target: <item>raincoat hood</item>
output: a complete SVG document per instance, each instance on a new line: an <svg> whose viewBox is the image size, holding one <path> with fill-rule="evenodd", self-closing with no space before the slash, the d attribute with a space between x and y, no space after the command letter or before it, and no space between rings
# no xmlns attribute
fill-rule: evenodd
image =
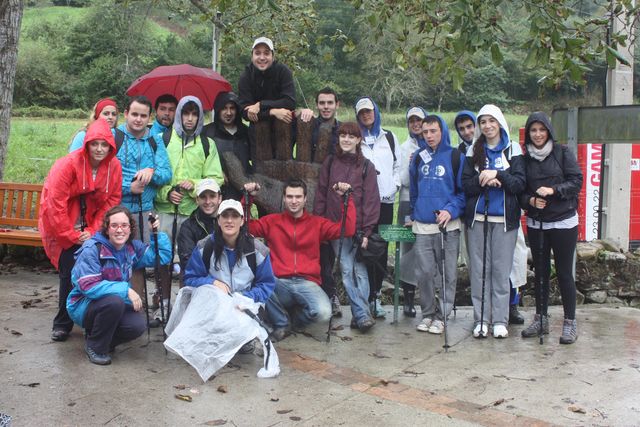
<svg viewBox="0 0 640 427"><path fill-rule="evenodd" d="M485 115L491 116L495 118L498 122L500 126L501 130L501 141L500 146L507 146L510 140L509 129L508 125L504 116L501 110L496 106L492 104L488 104L483 106L480 110L477 115L476 122L476 126L474 136L474 142L480 137L481 133L479 122L481 117Z"/></svg>
<svg viewBox="0 0 640 427"><path fill-rule="evenodd" d="M107 156L103 161L107 163L111 161L116 154L116 146L114 137L110 126L104 118L99 118L90 124L86 132L83 142L83 149L87 160L89 159L89 155L87 149L89 143L96 140L103 140L107 142L111 148Z"/></svg>
<svg viewBox="0 0 640 427"><path fill-rule="evenodd" d="M429 113L421 107L419 106L415 106L417 107L412 107L407 110L406 117L406 123L410 136L416 139L421 139L422 136L413 134L409 126L409 119L411 116L415 116L422 118L420 119L424 119ZM422 117L418 114L421 112L422 113Z"/></svg>
<svg viewBox="0 0 640 427"><path fill-rule="evenodd" d="M360 126L363 137L367 136L371 136L378 137L382 131L381 124L381 117L379 109L376 103L369 97L362 97L355 101L354 108L354 112L356 106L360 100L365 99L370 100L374 107L374 122L371 130L368 129L360 123L360 121L356 114L356 118L359 126Z"/></svg>
<svg viewBox="0 0 640 427"><path fill-rule="evenodd" d="M545 126L548 131L550 140L556 141L555 132L550 119L544 112L533 112L528 118L525 127L525 144L533 144L529 134L530 128L535 122L538 122Z"/></svg>
<svg viewBox="0 0 640 427"><path fill-rule="evenodd" d="M235 105L236 109L235 125L239 127L242 123L242 112L240 107L239 100L236 94L232 92L221 92L216 98L214 105L214 109L215 113L214 122L221 125L220 113L224 108L227 103L232 103Z"/></svg>
<svg viewBox="0 0 640 427"><path fill-rule="evenodd" d="M174 120L173 128L182 139L185 135L186 137L182 124L182 110L185 104L189 102L195 102L199 109L199 115L198 120L195 131L191 136L200 134L202 130L204 123L204 113L201 101L197 97L193 96L186 96L181 98L176 108L176 112Z"/></svg>
<svg viewBox="0 0 640 427"><path fill-rule="evenodd" d="M476 117L474 113L468 110L463 110L459 112L455 115L454 122L454 126L459 137L460 141L463 141L468 144L472 143L472 141L464 141L457 128L456 124L459 118L464 117L468 117L472 122L476 123ZM476 129L478 128L476 125Z"/></svg>

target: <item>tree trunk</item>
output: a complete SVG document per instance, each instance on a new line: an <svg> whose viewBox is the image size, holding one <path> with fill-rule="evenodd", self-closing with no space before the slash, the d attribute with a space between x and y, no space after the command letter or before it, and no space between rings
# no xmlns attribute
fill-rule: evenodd
<svg viewBox="0 0 640 427"><path fill-rule="evenodd" d="M2 0L0 3L0 182L3 178L4 165L8 144L10 125L11 113L17 58L17 51L23 7L23 0Z"/></svg>

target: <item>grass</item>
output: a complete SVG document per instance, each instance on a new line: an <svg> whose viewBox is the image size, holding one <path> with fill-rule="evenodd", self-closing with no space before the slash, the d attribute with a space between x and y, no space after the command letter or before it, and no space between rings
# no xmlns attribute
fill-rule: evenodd
<svg viewBox="0 0 640 427"><path fill-rule="evenodd" d="M67 154L70 140L87 120L55 119L12 118L7 155L4 172L4 181L32 183L42 183L56 159Z"/></svg>

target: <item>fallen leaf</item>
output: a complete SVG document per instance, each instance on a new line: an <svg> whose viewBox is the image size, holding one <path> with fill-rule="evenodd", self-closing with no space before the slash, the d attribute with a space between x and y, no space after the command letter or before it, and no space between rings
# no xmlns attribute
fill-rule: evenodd
<svg viewBox="0 0 640 427"><path fill-rule="evenodd" d="M14 330L9 331L11 332L11 334L18 336L22 336L23 334L21 332Z"/></svg>
<svg viewBox="0 0 640 427"><path fill-rule="evenodd" d="M227 420L219 419L215 420L213 420L205 422L204 425L211 426L216 426L225 425L227 422Z"/></svg>
<svg viewBox="0 0 640 427"><path fill-rule="evenodd" d="M568 407L568 410L575 413L586 414L586 410L578 406L572 405Z"/></svg>
<svg viewBox="0 0 640 427"><path fill-rule="evenodd" d="M369 354L371 356L382 359L383 358L390 358L390 356L387 356L383 354L375 353L376 352Z"/></svg>
<svg viewBox="0 0 640 427"><path fill-rule="evenodd" d="M613 368L609 368L609 371L621 371L621 368L615 367L611 367Z"/></svg>
<svg viewBox="0 0 640 427"><path fill-rule="evenodd" d="M72 407L76 405L76 402L71 402L67 404L69 405L67 406Z"/></svg>
<svg viewBox="0 0 640 427"><path fill-rule="evenodd" d="M279 400L279 398L275 398L274 397L270 398L270 401L274 402L278 402Z"/></svg>
<svg viewBox="0 0 640 427"><path fill-rule="evenodd" d="M192 397L188 395L182 394L175 394L175 397L180 400L182 400L188 402L192 402Z"/></svg>
<svg viewBox="0 0 640 427"><path fill-rule="evenodd" d="M282 410L277 410L277 413L280 414L285 414L289 413L293 411L292 409L286 409Z"/></svg>
<svg viewBox="0 0 640 427"><path fill-rule="evenodd" d="M187 386L183 384L177 384L179 385L174 385L173 387L178 390L184 390Z"/></svg>
<svg viewBox="0 0 640 427"><path fill-rule="evenodd" d="M387 386L389 384L398 384L398 381L396 380L387 380L383 379L380 381L382 385Z"/></svg>
<svg viewBox="0 0 640 427"><path fill-rule="evenodd" d="M343 325L339 324L337 325L332 326L331 330L336 331L344 330L344 329Z"/></svg>
<svg viewBox="0 0 640 427"><path fill-rule="evenodd" d="M420 372L409 370L404 370L403 373L416 376L424 374L426 372Z"/></svg>
<svg viewBox="0 0 640 427"><path fill-rule="evenodd" d="M492 403L492 406L497 406L505 402L505 399L503 398L497 400Z"/></svg>
<svg viewBox="0 0 640 427"><path fill-rule="evenodd" d="M376 403L378 404L382 404L383 403L382 400L378 399L376 399Z"/></svg>
<svg viewBox="0 0 640 427"><path fill-rule="evenodd" d="M343 341L352 341L353 339L352 337L348 336L342 336L339 338Z"/></svg>
<svg viewBox="0 0 640 427"><path fill-rule="evenodd" d="M226 385L220 385L217 389L218 392L222 393L226 393L228 392L227 387Z"/></svg>
<svg viewBox="0 0 640 427"><path fill-rule="evenodd" d="M0 354L4 353L8 351L7 349L0 349Z"/></svg>
<svg viewBox="0 0 640 427"><path fill-rule="evenodd" d="M34 382L32 383L20 383L19 385L33 388L38 386L41 384L38 382Z"/></svg>
<svg viewBox="0 0 640 427"><path fill-rule="evenodd" d="M188 391L190 391L190 393L195 394L200 394L199 390L194 388L192 388Z"/></svg>
<svg viewBox="0 0 640 427"><path fill-rule="evenodd" d="M297 416L290 416L289 419L293 421L301 421L301 417Z"/></svg>

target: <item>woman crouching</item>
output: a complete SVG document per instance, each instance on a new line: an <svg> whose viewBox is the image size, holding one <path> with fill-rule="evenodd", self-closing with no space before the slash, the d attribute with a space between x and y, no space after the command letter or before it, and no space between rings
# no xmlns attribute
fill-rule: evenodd
<svg viewBox="0 0 640 427"><path fill-rule="evenodd" d="M163 233L158 234L159 252L154 247L132 238L136 233L136 223L129 210L121 206L112 207L105 215L101 230L83 244L76 254L76 262L72 272L73 288L67 300L67 309L73 321L85 329L85 351L92 364L107 365L111 363L109 353L118 345L132 340L143 334L146 327L141 296L130 287L131 274L134 269L155 266L155 254L159 253L161 264L168 264L171 257L171 246L168 237ZM152 224L153 230L157 232L159 223L156 218Z"/></svg>

